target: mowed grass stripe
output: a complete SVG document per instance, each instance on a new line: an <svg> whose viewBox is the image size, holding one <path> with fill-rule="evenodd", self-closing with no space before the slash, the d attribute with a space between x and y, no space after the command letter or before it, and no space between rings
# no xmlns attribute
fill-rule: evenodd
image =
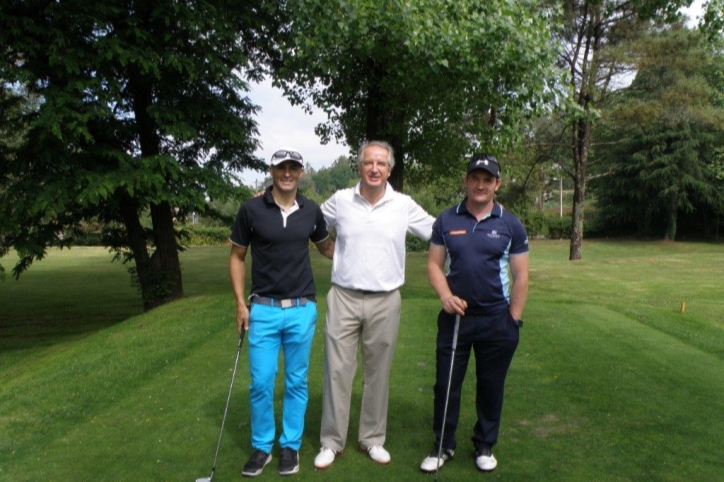
<svg viewBox="0 0 724 482"><path fill-rule="evenodd" d="M721 466L711 463L681 465L681 460L717 460L719 449L710 442L718 437L719 428L711 421L723 421L724 403L720 396L724 389L724 366L718 357L601 306L591 305L572 306L541 302L536 304L529 316L543 321L539 324L528 323L509 376L505 415L508 422L500 433L510 429L523 450L535 439L552 474L550 480L581 480L585 473L597 473L597 480L681 480L682 472L690 480L715 480L721 473ZM536 480L536 471L541 467L526 456L521 458L530 462L530 480Z"/></svg>
<svg viewBox="0 0 724 482"><path fill-rule="evenodd" d="M720 462L720 427L724 425L722 348L724 301L716 289L724 252L721 246L701 244L586 242L584 262L568 262L565 243L532 243L531 291L521 341L509 375L500 442L494 451L501 465L490 475L475 471L469 439L474 421L474 370L471 362L464 389L456 459L441 471L440 480L533 481L645 481L718 480L724 475ZM238 340L234 327L234 306L225 269L229 248L193 248L182 255L188 298L116 324L97 323L98 309L75 307L79 323L87 324L80 334L65 336L61 331L27 340L4 337L0 357L0 480L186 481L209 475ZM391 380L387 446L394 463L380 468L356 451L356 432L363 379L359 373L354 386L347 451L330 469L321 472L311 469L318 446L323 366L324 295L328 291L330 262L312 254L319 294L319 316L311 360L309 409L301 454L302 470L294 479L319 481L420 480L419 463L432 446L432 386L434 382L436 318L440 304L426 283L424 253L409 254L399 340ZM241 357L215 482L238 480L241 467L249 455L248 368L245 349ZM53 253L37 276L57 287L46 302L31 307L14 305L32 299L19 281L10 297L0 285L0 302L24 324L34 324L33 318L53 319L54 297L83 300L81 285L70 284L66 293L55 279L72 278L78 260L65 254L57 259ZM117 280L89 279L110 301L129 295L115 292ZM278 480L275 460L258 480ZM283 390L279 379L276 410L280 413ZM681 300L687 300L687 311L678 313Z"/></svg>

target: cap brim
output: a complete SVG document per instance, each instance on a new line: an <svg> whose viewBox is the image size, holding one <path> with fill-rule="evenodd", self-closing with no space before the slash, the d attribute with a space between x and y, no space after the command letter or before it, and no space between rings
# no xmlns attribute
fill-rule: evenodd
<svg viewBox="0 0 724 482"><path fill-rule="evenodd" d="M477 166L467 171L468 174L474 171L478 170L482 170L487 172L491 174L496 177L499 177L499 172L498 170L494 170L488 167L482 166Z"/></svg>
<svg viewBox="0 0 724 482"><path fill-rule="evenodd" d="M275 159L269 164L272 166L277 166L285 162L294 162L302 166L303 166L303 164L300 160L289 157L286 157L282 159Z"/></svg>

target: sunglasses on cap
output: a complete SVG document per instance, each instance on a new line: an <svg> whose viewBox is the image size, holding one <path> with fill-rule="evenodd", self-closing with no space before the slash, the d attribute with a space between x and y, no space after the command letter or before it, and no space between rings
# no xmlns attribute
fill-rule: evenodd
<svg viewBox="0 0 724 482"><path fill-rule="evenodd" d="M500 166L500 165L496 158L491 155L479 155L473 157L472 161L486 160Z"/></svg>
<svg viewBox="0 0 724 482"><path fill-rule="evenodd" d="M281 159L288 158L299 161L303 161L302 155L298 152L290 150L279 150L274 153L272 157L274 159Z"/></svg>

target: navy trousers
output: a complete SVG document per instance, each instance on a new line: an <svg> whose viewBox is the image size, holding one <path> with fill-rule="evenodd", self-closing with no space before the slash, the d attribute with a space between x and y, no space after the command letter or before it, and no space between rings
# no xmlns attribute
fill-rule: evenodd
<svg viewBox="0 0 724 482"><path fill-rule="evenodd" d="M498 437L504 394L504 385L506 376L519 340L519 326L507 310L498 314L482 316L463 316L460 322L457 346L455 356L444 436L443 448L453 450L457 447L455 436L460 413L461 391L471 353L475 352L475 362L477 383L476 390L476 399L477 421L473 428L472 440L476 450L495 445ZM436 382L434 386L434 408L433 429L436 437L435 450L439 448L452 351L452 344L454 332L455 316L441 311L438 317L438 327L436 357Z"/></svg>

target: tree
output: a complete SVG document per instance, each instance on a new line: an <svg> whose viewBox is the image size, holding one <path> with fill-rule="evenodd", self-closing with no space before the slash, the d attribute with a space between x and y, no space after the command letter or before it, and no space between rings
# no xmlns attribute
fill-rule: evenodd
<svg viewBox="0 0 724 482"><path fill-rule="evenodd" d="M603 207L602 215L610 223L635 224L640 232L663 228L663 239L674 241L676 237L679 213L692 213L703 206L718 206L721 201L720 190L717 186L716 153L724 144L720 133L724 125L724 105L720 100L721 93L715 87L713 75L723 59L713 53L710 45L699 31L686 29L680 24L647 35L633 50L638 73L631 85L612 99L604 117L603 131L607 131L608 147L600 154L605 163L607 173L593 184Z"/></svg>
<svg viewBox="0 0 724 482"><path fill-rule="evenodd" d="M319 169L312 177L315 188L320 197L325 200L335 192L340 189L348 187L352 181L358 177L356 169L356 165L353 160L346 156L340 156L328 167Z"/></svg>
<svg viewBox="0 0 724 482"><path fill-rule="evenodd" d="M724 55L724 0L711 0L706 3L706 10L701 23L700 28L707 37L715 52L720 55ZM719 229L720 221L724 216L724 148L717 150L712 159L712 164L713 178L716 183L716 191L719 195L719 202L715 209L715 220L716 231L715 235L717 240L719 239ZM719 104L724 104L724 63L720 62L715 67L709 74L717 88Z"/></svg>
<svg viewBox="0 0 724 482"><path fill-rule="evenodd" d="M250 59L268 61L270 48L265 36L283 18L262 0L200 0L191 2L126 0L87 1L5 1L0 16L0 45L4 54L0 78L4 79L4 95L14 99L27 97L40 99L36 108L25 111L20 119L1 118L4 128L21 121L27 128L23 142L0 158L0 185L6 189L0 201L0 257L13 247L21 257L13 272L16 277L35 260L41 260L50 246L70 246L72 230L85 220L97 220L105 227L106 241L120 255L135 262L134 272L147 310L184 294L178 252L182 247L174 228L174 217L192 211L207 212L206 196L223 198L232 188L233 171L243 167L264 168L262 161L254 157L256 125L252 117L257 109L244 94L247 86L238 74ZM150 218L150 227L141 222L146 212Z"/></svg>
<svg viewBox="0 0 724 482"><path fill-rule="evenodd" d="M565 130L570 140L568 144L571 153L570 172L574 185L572 223L569 257L570 261L581 259L584 222L585 195L588 163L594 124L599 115L598 111L610 93L620 87L621 77L632 71L627 49L628 44L647 28L651 19L671 22L678 18L677 10L682 6L691 4L691 0L565 0L563 4L563 23L562 40L564 47L558 60L569 72L572 101L562 118Z"/></svg>
<svg viewBox="0 0 724 482"><path fill-rule="evenodd" d="M272 67L274 77L294 104L313 104L327 113L329 122L316 127L324 142L334 138L355 147L365 139L381 139L389 141L396 153L396 162L390 181L395 189L402 190L404 166L411 161L433 165L459 162L477 143L500 152L519 135L519 122L550 101L557 90L559 72L554 68L555 45L552 39L552 9L541 9L540 3L530 0L511 2L500 0L430 0L377 2L369 0L288 0L287 6L294 16L287 35L280 36L282 59Z"/></svg>

